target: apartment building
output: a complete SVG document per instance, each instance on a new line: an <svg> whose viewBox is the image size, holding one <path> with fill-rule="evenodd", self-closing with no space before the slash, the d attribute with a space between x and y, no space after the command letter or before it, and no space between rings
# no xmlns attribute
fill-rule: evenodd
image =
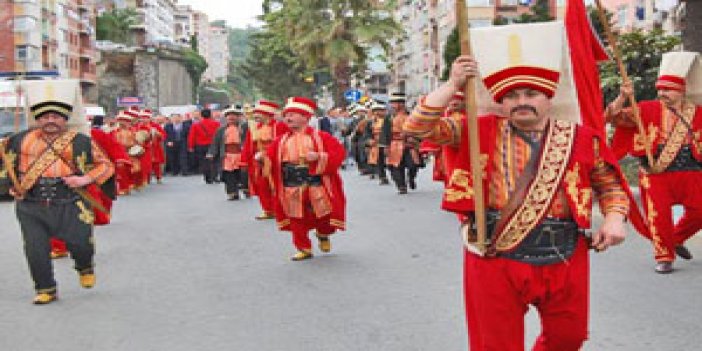
<svg viewBox="0 0 702 351"><path fill-rule="evenodd" d="M208 56L205 57L208 63L208 67L203 76L204 81L217 81L221 82L226 80L229 69L229 57L228 34L228 30L224 22L220 22L211 24L208 46Z"/></svg>
<svg viewBox="0 0 702 351"><path fill-rule="evenodd" d="M441 80L441 75L445 68L443 60L444 44L456 25L455 6L455 0L406 0L399 3L395 13L395 18L405 29L406 36L396 42L390 57L393 69L391 73L393 90L405 91L411 104L414 100L439 86ZM469 24L473 28L493 25L494 20L499 17L509 22L523 14L528 12L535 1L521 0L466 0ZM561 18L564 14L565 0L549 0L550 11L554 17Z"/></svg>
<svg viewBox="0 0 702 351"><path fill-rule="evenodd" d="M195 33L194 11L190 6L184 5L177 5L174 15L174 40L177 44L181 44L185 46L190 46L191 40Z"/></svg>
<svg viewBox="0 0 702 351"><path fill-rule="evenodd" d="M647 30L659 27L671 34L675 34L680 33L680 16L679 12L681 5L679 0L601 0L604 7L614 15L613 19L613 23L616 28L621 31L629 31L635 29L640 29Z"/></svg>
<svg viewBox="0 0 702 351"><path fill-rule="evenodd" d="M132 8L136 9L138 14L137 23L132 26L135 40L135 44L140 46L147 45L156 45L162 43L175 43L174 28L174 15L176 12L176 0L127 0L123 2L123 7ZM120 8L117 4L115 2L115 7Z"/></svg>
<svg viewBox="0 0 702 351"><path fill-rule="evenodd" d="M208 16L204 13L199 11L193 11L193 22L194 26L193 35L197 38L198 46L198 52L201 56L205 58L209 65L210 62L210 25Z"/></svg>

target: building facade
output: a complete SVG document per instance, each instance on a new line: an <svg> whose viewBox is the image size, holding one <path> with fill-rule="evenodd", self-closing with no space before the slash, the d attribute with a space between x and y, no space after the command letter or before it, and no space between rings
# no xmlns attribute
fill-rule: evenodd
<svg viewBox="0 0 702 351"><path fill-rule="evenodd" d="M56 0L26 1L17 0L0 2L0 18L3 25L0 29L3 38L10 38L0 43L0 72L32 72L43 71L56 72L60 78L80 80L84 95L91 96L96 83L95 68L96 53L95 44L95 8L93 2L86 0Z"/></svg>
<svg viewBox="0 0 702 351"><path fill-rule="evenodd" d="M208 43L208 56L205 57L208 63L208 67L203 76L204 81L219 82L227 81L226 80L229 68L229 57L228 30L224 24L224 22L210 25L210 33Z"/></svg>
<svg viewBox="0 0 702 351"><path fill-rule="evenodd" d="M406 0L399 3L395 13L395 17L405 30L405 36L396 42L390 57L392 65L391 80L392 90L403 91L407 96L410 104L415 103L418 97L429 92L437 87L441 82L442 72L446 69L443 57L446 40L456 26L455 5L455 0ZM493 25L494 21L498 18L510 22L524 13L528 13L534 1L516 0L467 0L469 26L473 28ZM549 0L549 9L553 17L562 18L564 11L565 0Z"/></svg>
<svg viewBox="0 0 702 351"><path fill-rule="evenodd" d="M174 29L174 16L176 12L176 0L127 0L123 2L125 7L132 8L137 11L137 23L132 26L136 45L142 46L146 45L148 46L157 45L163 43L175 43Z"/></svg>
<svg viewBox="0 0 702 351"><path fill-rule="evenodd" d="M623 31L630 31L636 29L649 30L653 28L661 28L668 33L673 34L679 34L681 30L680 25L680 15L679 11L683 7L679 0L602 0L603 6L613 14L613 23L616 29Z"/></svg>

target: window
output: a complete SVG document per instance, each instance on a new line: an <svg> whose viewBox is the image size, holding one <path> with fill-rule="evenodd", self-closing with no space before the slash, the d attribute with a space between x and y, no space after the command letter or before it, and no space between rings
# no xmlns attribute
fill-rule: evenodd
<svg viewBox="0 0 702 351"><path fill-rule="evenodd" d="M520 2L520 0L501 0L500 3L501 6L517 6Z"/></svg>
<svg viewBox="0 0 702 351"><path fill-rule="evenodd" d="M28 60L29 50L28 52L28 48L26 45L16 46L16 52L15 59L19 61L23 61Z"/></svg>
<svg viewBox="0 0 702 351"><path fill-rule="evenodd" d="M37 21L35 18L27 16L17 16L13 22L15 32L27 32L32 31L36 27Z"/></svg>
<svg viewBox="0 0 702 351"><path fill-rule="evenodd" d="M495 0L467 0L467 6L470 7L485 7L489 6L494 5Z"/></svg>
<svg viewBox="0 0 702 351"><path fill-rule="evenodd" d="M628 8L626 5L624 5L617 8L617 23L619 27L624 27L626 24Z"/></svg>

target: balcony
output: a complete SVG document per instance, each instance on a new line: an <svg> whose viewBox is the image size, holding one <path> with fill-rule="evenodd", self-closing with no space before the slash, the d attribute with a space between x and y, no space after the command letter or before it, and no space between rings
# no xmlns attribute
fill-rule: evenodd
<svg viewBox="0 0 702 351"><path fill-rule="evenodd" d="M80 51L80 57L83 59L92 59L94 58L94 54L95 52L93 48L89 47L81 47L79 51Z"/></svg>
<svg viewBox="0 0 702 351"><path fill-rule="evenodd" d="M88 72L81 72L80 74L80 78L82 82L93 83L97 82L96 81L96 74Z"/></svg>
<svg viewBox="0 0 702 351"><path fill-rule="evenodd" d="M80 11L89 11L91 10L90 6L86 0L77 0L78 8Z"/></svg>

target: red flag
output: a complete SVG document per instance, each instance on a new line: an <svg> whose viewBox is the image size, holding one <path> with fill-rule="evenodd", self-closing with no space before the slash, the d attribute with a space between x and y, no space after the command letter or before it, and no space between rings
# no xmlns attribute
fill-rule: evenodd
<svg viewBox="0 0 702 351"><path fill-rule="evenodd" d="M571 60L572 72L581 114L581 122L605 136L604 108L603 95L601 89L597 62L610 60L604 47L589 19L583 0L568 0L565 15L565 22Z"/></svg>

